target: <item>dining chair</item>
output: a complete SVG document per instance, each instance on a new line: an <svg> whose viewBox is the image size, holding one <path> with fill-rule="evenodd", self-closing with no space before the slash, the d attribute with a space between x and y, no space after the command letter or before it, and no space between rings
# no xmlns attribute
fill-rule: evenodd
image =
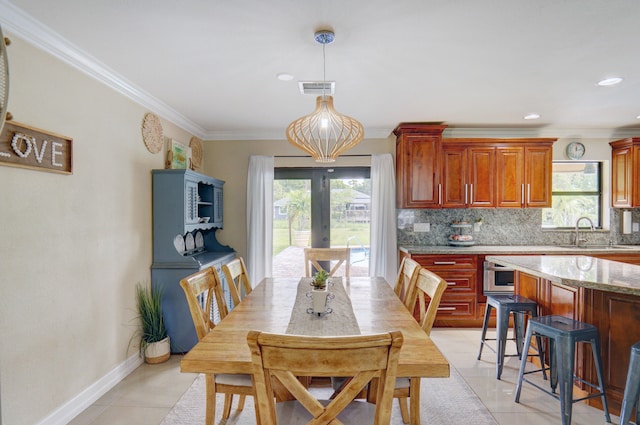
<svg viewBox="0 0 640 425"><path fill-rule="evenodd" d="M350 276L350 248L305 248L304 253L305 273L306 277L312 277L314 271L319 271L324 269L319 262L336 261L335 265L328 270L329 275L333 276L344 263L345 266L344 277L349 278Z"/></svg>
<svg viewBox="0 0 640 425"><path fill-rule="evenodd" d="M396 331L380 334L328 337L273 334L250 330L247 337L252 359L258 419L261 424L326 424L330 423L359 424L389 424L391 419L392 399L398 359L403 340L402 332ZM337 373L351 378L343 390L333 400L318 400L297 377L302 376L332 376ZM378 379L375 404L353 400L374 378ZM295 400L275 402L274 388L279 385L292 395Z"/></svg>
<svg viewBox="0 0 640 425"><path fill-rule="evenodd" d="M398 272L398 276L394 287L394 291L406 307L413 313L412 309L415 305L408 305L414 299L415 283L418 277L418 273L421 268L420 264L408 257L404 257L402 261Z"/></svg>
<svg viewBox="0 0 640 425"><path fill-rule="evenodd" d="M429 335L433 326L439 305L443 294L447 287L447 282L442 278L436 274L422 267L421 267L416 278L415 287L409 303L414 307L409 309L413 313L416 305L418 306L420 322L421 329ZM419 392L420 382L420 377L413 377L409 378L397 378L394 391L394 398L398 398L401 415L404 423L420 424L419 411L420 413L420 402L419 397L414 395ZM407 399L411 400L409 403L410 411L407 405Z"/></svg>
<svg viewBox="0 0 640 425"><path fill-rule="evenodd" d="M216 326L212 319L212 311L214 297L220 315L220 319L224 319L228 313L220 278L215 268L209 267L186 277L180 280L180 284L184 291L198 339L202 339ZM227 419L230 414L234 394L239 395L238 408L239 412L243 409L246 396L254 394L251 376L247 374L206 374L205 378L206 384L206 409L205 424L210 425L214 424L216 394L221 393L225 394L222 418Z"/></svg>
<svg viewBox="0 0 640 425"><path fill-rule="evenodd" d="M242 257L238 257L221 267L229 286L229 287L234 306L236 306L241 302L243 298L251 292L252 288L244 262Z"/></svg>

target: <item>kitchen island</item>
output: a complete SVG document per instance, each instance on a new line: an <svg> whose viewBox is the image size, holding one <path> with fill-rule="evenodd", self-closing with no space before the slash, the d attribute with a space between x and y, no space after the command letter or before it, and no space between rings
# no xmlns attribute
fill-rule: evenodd
<svg viewBox="0 0 640 425"><path fill-rule="evenodd" d="M488 255L487 260L516 269L515 292L537 302L539 315L560 315L592 324L598 327L600 340L607 398L612 413L618 414L625 386L631 346L640 340L640 266L583 255L532 255L520 256ZM597 382L591 354L584 345L577 349L576 374L589 382ZM601 407L599 399L590 399L590 404ZM580 391L590 391L589 387L579 384Z"/></svg>

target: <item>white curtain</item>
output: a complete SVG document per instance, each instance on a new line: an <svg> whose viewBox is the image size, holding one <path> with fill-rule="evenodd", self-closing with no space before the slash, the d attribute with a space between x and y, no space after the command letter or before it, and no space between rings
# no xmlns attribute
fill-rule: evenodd
<svg viewBox="0 0 640 425"><path fill-rule="evenodd" d="M250 156L247 181L247 253L246 264L249 277L253 286L258 284L264 277L271 277L272 269L272 234L273 200L274 160L273 156Z"/></svg>
<svg viewBox="0 0 640 425"><path fill-rule="evenodd" d="M397 220L395 204L396 200L395 189L395 182L394 161L391 154L372 155L371 170L371 232L370 255L370 276L383 276L391 284L395 283L397 272L397 250L396 227Z"/></svg>

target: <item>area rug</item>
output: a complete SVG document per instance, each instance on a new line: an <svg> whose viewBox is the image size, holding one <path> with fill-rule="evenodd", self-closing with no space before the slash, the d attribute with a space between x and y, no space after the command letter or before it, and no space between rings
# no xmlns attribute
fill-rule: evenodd
<svg viewBox="0 0 640 425"><path fill-rule="evenodd" d="M453 367L451 368L450 378L421 379L421 422L425 424L442 425L492 425L497 423L489 412ZM204 423L205 409L205 384L204 375L199 375L193 384L183 395L160 425L195 425ZM218 395L216 407L216 425L224 424L229 425L248 425L255 424L255 417L253 401L253 397L247 397L244 409L240 413L235 410L237 395L234 399L233 409L230 417L226 422L220 419L223 403L223 395ZM394 399L391 424L403 425L398 406L398 402Z"/></svg>

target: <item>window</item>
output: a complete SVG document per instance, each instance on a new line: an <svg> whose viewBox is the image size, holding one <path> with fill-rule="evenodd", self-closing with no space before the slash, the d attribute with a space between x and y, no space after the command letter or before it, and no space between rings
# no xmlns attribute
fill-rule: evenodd
<svg viewBox="0 0 640 425"><path fill-rule="evenodd" d="M602 228L602 195L601 162L581 162L577 161L567 162L554 162L552 176L552 207L542 209L542 227L551 229L574 228L578 218L585 216L591 219L597 228Z"/></svg>

